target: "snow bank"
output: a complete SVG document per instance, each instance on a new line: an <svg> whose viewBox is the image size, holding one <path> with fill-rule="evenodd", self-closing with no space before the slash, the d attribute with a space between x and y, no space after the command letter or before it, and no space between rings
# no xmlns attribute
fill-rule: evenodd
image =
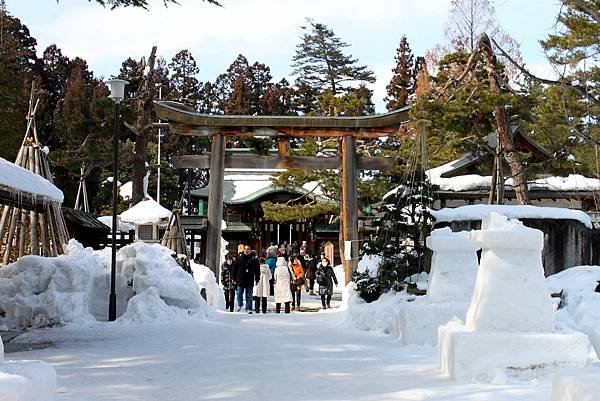
<svg viewBox="0 0 600 401"><path fill-rule="evenodd" d="M416 296L402 293L389 292L380 296L378 300L367 304L357 293L355 282L350 282L344 291L342 310L346 310L345 324L350 327L354 327L362 330L375 331L380 331L386 333L393 333L393 314L394 308L398 305L413 300Z"/></svg>
<svg viewBox="0 0 600 401"><path fill-rule="evenodd" d="M597 401L600 393L600 366L591 366L586 368L561 370L555 375L552 386L552 392L551 401Z"/></svg>
<svg viewBox="0 0 600 401"><path fill-rule="evenodd" d="M0 400L5 401L51 401L55 399L57 383L57 375L55 369L50 365L41 361L9 361L0 363Z"/></svg>
<svg viewBox="0 0 600 401"><path fill-rule="evenodd" d="M195 263L192 259L190 263L193 273L194 279L200 288L206 290L206 303L210 306L217 309L223 309L225 306L224 294L222 289L217 282L215 275L207 266Z"/></svg>
<svg viewBox="0 0 600 401"><path fill-rule="evenodd" d="M167 223L171 215L171 211L163 207L156 201L148 197L147 197L120 215L121 220L124 222L140 225L141 224L152 224Z"/></svg>
<svg viewBox="0 0 600 401"><path fill-rule="evenodd" d="M160 296L159 291L154 287L150 287L142 292L132 297L129 301L125 313L117 320L120 322L145 323L149 323L157 321L169 321L184 317L188 315L188 311L183 309L178 308L167 305Z"/></svg>
<svg viewBox="0 0 600 401"><path fill-rule="evenodd" d="M0 324L6 329L18 329L28 327L39 327L75 321L85 321L94 320L89 307L89 296L95 277L105 274L105 270L98 259L94 257L91 248L84 249L82 245L73 239L68 242L64 255L51 258L30 255L20 258L17 262L4 266L0 271L0 307L2 311L0 319ZM109 299L106 292L105 303Z"/></svg>
<svg viewBox="0 0 600 401"><path fill-rule="evenodd" d="M49 181L41 176L14 164L0 157L0 185L9 189L13 189L17 192L24 192L47 198L50 200L61 203L63 202L64 198L62 191Z"/></svg>
<svg viewBox="0 0 600 401"><path fill-rule="evenodd" d="M562 292L563 305L556 311L556 315L559 327L572 329L584 332L588 335L597 354L600 358L600 293L594 292L600 280L600 266L578 266L567 269L549 277L546 280L546 285L551 293L558 293Z"/></svg>
<svg viewBox="0 0 600 401"><path fill-rule="evenodd" d="M0 272L0 326L4 329L20 329L28 327L41 327L72 322L84 322L98 320L106 320L108 316L108 295L110 291L111 248L107 248L101 251L94 251L90 248L84 249L76 240L71 240L65 250L65 254L57 257L47 258L36 256L24 256L14 263L3 267ZM202 313L206 310L206 304L200 295L199 288L192 276L184 271L171 256L172 251L157 244L136 243L123 248L117 253L116 279L117 317L125 312L130 298L154 286L158 297L165 303L170 306Z"/></svg>
<svg viewBox="0 0 600 401"><path fill-rule="evenodd" d="M521 218L562 219L567 219L579 221L587 227L592 229L592 223L590 217L582 211L562 208L546 207L539 207L527 205L469 205L455 208L445 208L431 212L437 223L442 222L449 222L467 220L481 220L486 216L493 212L497 213L512 219Z"/></svg>

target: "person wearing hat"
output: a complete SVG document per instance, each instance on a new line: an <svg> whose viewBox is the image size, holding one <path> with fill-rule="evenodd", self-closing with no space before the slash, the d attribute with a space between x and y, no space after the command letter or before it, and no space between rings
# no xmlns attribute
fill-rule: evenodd
<svg viewBox="0 0 600 401"><path fill-rule="evenodd" d="M280 313L282 302L285 306L285 313L290 313L290 306L292 299L292 295L290 287L293 275L288 266L288 264L284 257L278 257L276 262L275 277L275 293L276 313Z"/></svg>

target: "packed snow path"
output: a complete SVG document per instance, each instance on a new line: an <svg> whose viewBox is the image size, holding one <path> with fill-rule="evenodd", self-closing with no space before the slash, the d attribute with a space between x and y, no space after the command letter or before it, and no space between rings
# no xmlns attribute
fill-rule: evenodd
<svg viewBox="0 0 600 401"><path fill-rule="evenodd" d="M297 312L289 315L272 313L248 315L244 313L211 312L208 321L191 317L183 321L134 326L115 323L98 323L35 331L19 338L31 342L52 341L53 348L8 354L7 359L40 359L50 363L58 370L59 400L95 401L106 400L187 400L285 401L302 400L403 400L407 401L430 400L491 400L498 401L509 400L548 401L550 397L550 379L543 379L538 386L528 382L512 385L463 385L441 377L438 366L436 349L432 347L403 347L389 335L366 332L343 327L344 313L333 310L319 313Z"/></svg>

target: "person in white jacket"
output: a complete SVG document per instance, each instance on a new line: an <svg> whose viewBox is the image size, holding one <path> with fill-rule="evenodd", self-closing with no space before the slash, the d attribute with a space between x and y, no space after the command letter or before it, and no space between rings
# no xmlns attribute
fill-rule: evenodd
<svg viewBox="0 0 600 401"><path fill-rule="evenodd" d="M290 313L290 306L292 299L292 295L290 287L291 285L292 274L289 268L286 260L282 257L278 257L276 262L275 277L275 291L276 313L280 313L282 302L285 306L285 313Z"/></svg>
<svg viewBox="0 0 600 401"><path fill-rule="evenodd" d="M260 278L259 282L255 285L253 289L254 299L255 313L259 313L262 305L262 313L266 315L267 307L267 298L269 294L270 290L270 281L272 277L269 267L265 262L265 258L260 258Z"/></svg>

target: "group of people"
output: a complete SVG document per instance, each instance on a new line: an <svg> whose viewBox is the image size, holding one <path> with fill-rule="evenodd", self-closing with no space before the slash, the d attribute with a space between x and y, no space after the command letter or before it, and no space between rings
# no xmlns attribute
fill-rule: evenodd
<svg viewBox="0 0 600 401"><path fill-rule="evenodd" d="M238 256L229 254L221 267L221 281L225 295L226 309L233 312L237 300L237 311L241 311L245 307L247 313L259 312L266 313L268 296L275 296L276 314L281 312L282 304L285 314L300 307L302 290L308 291L311 295L315 295L314 287L317 283L323 309L330 308L334 282L337 286L338 281L330 261L324 254L315 254L312 258L308 255L305 247L301 247L297 254L285 243L280 247L271 244L265 253L265 257L258 256L249 245L244 245L243 251Z"/></svg>

